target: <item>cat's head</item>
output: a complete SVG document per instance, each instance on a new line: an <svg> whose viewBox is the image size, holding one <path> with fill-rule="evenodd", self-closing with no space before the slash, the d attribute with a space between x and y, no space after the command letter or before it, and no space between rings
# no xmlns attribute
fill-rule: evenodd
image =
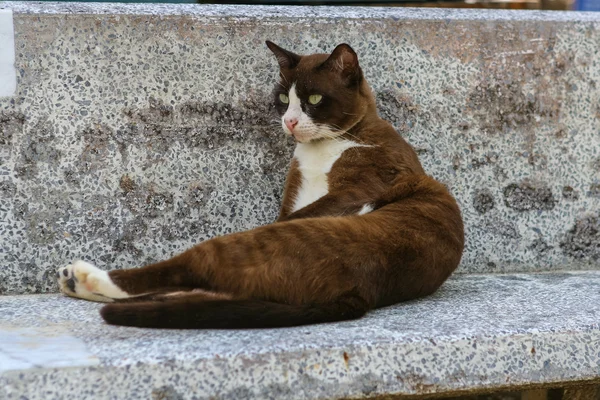
<svg viewBox="0 0 600 400"><path fill-rule="evenodd" d="M295 54L267 41L266 44L276 57L280 68L280 80L273 92L276 108L281 116L282 127L287 134L292 136L299 142L305 143L315 140L333 138L343 135L363 118L367 110L368 99L365 94L365 86L363 74L358 62L358 56L348 44L339 44L331 54L318 54L303 56Z"/></svg>

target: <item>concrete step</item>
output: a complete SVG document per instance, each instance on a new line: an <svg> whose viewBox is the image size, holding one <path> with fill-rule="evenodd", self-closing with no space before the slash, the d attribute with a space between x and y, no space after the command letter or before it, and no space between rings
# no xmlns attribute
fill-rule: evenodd
<svg viewBox="0 0 600 400"><path fill-rule="evenodd" d="M451 278L437 294L427 298L376 311L357 321L277 330L217 331L183 331L127 328L104 325L98 314L99 304L52 295L0 296L0 398L4 400L21 399L234 399L326 399L371 397L380 394L423 395L428 394L453 394L476 390L511 389L535 385L557 385L600 378L600 307L600 272L562 272L555 273L500 275L465 275Z"/></svg>

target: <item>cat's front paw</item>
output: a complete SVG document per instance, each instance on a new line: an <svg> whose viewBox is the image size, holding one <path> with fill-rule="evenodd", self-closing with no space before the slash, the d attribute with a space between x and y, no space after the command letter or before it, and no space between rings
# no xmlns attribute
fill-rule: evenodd
<svg viewBox="0 0 600 400"><path fill-rule="evenodd" d="M115 299L125 298L128 297L127 293L118 288L111 280L107 272L100 269L89 263L80 260L61 268L57 272L58 283L61 292L69 296L99 302L111 302Z"/></svg>

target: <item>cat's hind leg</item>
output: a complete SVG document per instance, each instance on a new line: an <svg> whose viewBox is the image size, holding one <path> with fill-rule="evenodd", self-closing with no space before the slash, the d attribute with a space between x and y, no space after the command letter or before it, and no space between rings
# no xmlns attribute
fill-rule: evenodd
<svg viewBox="0 0 600 400"><path fill-rule="evenodd" d="M89 263L80 260L61 268L57 272L58 283L61 292L69 296L97 302L111 302L117 299L124 299L131 296L114 284L110 278L107 272L100 269Z"/></svg>
<svg viewBox="0 0 600 400"><path fill-rule="evenodd" d="M104 271L85 261L77 261L57 271L57 276L60 289L66 295L92 301L109 302L157 294L163 294L178 291L184 291L199 288L204 288L204 280L199 279L194 272L194 268L189 268L190 262L190 253L183 254L161 262L140 268L121 270Z"/></svg>

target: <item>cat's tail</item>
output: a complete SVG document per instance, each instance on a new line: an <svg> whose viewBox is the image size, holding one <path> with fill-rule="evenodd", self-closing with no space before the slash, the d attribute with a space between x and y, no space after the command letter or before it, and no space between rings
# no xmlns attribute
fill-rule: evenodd
<svg viewBox="0 0 600 400"><path fill-rule="evenodd" d="M100 309L103 319L109 324L126 326L156 328L191 329L245 329L287 327L355 319L362 317L369 309L367 302L356 293L350 293L328 303L307 305L292 305L259 300L208 300L203 296L188 295L162 302L153 301L109 304Z"/></svg>

